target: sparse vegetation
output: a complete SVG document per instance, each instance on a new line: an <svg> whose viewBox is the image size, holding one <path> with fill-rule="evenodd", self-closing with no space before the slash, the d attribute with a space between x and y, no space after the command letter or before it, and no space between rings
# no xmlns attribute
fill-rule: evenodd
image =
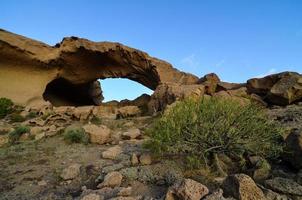
<svg viewBox="0 0 302 200"><path fill-rule="evenodd" d="M22 134L27 133L31 130L30 129L28 126L19 126L15 128L15 130L9 133L9 142L10 144L14 144L18 141Z"/></svg>
<svg viewBox="0 0 302 200"><path fill-rule="evenodd" d="M91 120L90 121L91 123L97 125L101 125L102 123L102 119L96 116L93 116Z"/></svg>
<svg viewBox="0 0 302 200"><path fill-rule="evenodd" d="M89 142L89 137L82 128L76 127L72 128L69 128L65 129L64 134L64 140L68 143L79 143L88 144Z"/></svg>
<svg viewBox="0 0 302 200"><path fill-rule="evenodd" d="M13 122L22 122L26 120L26 118L21 115L17 113L13 113L8 117L10 117L10 121Z"/></svg>
<svg viewBox="0 0 302 200"><path fill-rule="evenodd" d="M243 106L234 101L214 98L197 100L189 99L178 103L160 118L149 131L151 137L150 141L146 143L146 147L150 148L154 152L161 156L170 155L185 158L190 167L213 166L219 171L219 166L218 155L225 155L240 162L243 160L244 155L258 155L267 158L277 158L282 151L283 147L281 134L282 132L278 125L267 119L263 111L258 106L251 104Z"/></svg>
<svg viewBox="0 0 302 200"><path fill-rule="evenodd" d="M12 112L13 108L13 103L10 99L4 98L0 98L0 119L5 117L5 116L11 112Z"/></svg>
<svg viewBox="0 0 302 200"><path fill-rule="evenodd" d="M29 112L27 116L26 115L26 119L32 119L37 117L37 113L35 112Z"/></svg>

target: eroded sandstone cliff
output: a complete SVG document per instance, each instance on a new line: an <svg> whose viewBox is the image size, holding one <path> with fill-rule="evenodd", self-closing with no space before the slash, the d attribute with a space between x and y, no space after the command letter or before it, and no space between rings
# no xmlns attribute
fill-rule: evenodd
<svg viewBox="0 0 302 200"><path fill-rule="evenodd" d="M36 99L44 98L53 102L58 105L62 104L81 105L89 103L99 104L102 100L102 90L95 80L109 78L127 78L140 83L154 91L158 85L162 83L193 84L197 82L198 78L193 75L179 71L170 64L164 61L151 57L146 53L123 45L118 43L104 42L93 42L85 39L74 37L70 37L64 38L61 42L54 46L50 46L41 42L24 37L4 30L0 30L0 93L2 97L6 97L11 99L18 104L25 104Z"/></svg>

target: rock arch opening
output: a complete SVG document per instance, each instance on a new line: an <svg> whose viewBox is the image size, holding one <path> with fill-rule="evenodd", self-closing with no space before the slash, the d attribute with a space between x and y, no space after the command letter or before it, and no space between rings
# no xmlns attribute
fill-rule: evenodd
<svg viewBox="0 0 302 200"><path fill-rule="evenodd" d="M154 91L139 83L126 78L108 78L106 79L101 79L99 80L101 84L103 93L104 101L104 102L115 101L125 101L129 100L132 101L139 97L143 95L151 95Z"/></svg>
<svg viewBox="0 0 302 200"><path fill-rule="evenodd" d="M47 85L43 95L44 100L49 101L55 106L66 106L66 105L70 106L93 105L98 105L102 103L103 98L101 89L99 83L96 81L94 81L82 84L74 84L63 78L57 78L52 81Z"/></svg>

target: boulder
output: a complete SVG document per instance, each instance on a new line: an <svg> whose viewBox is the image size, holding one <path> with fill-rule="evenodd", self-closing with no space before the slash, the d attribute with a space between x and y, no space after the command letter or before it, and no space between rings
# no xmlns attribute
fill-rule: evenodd
<svg viewBox="0 0 302 200"><path fill-rule="evenodd" d="M52 104L50 102L42 100L43 99L34 99L30 101L26 104L25 111L30 112L36 112L43 115L43 114L47 114L47 113L51 112L52 108Z"/></svg>
<svg viewBox="0 0 302 200"><path fill-rule="evenodd" d="M1 147L8 143L9 141L8 135L0 135L0 147Z"/></svg>
<svg viewBox="0 0 302 200"><path fill-rule="evenodd" d="M121 173L120 172L112 171L114 172L110 172L104 177L104 181L97 186L98 188L109 187L113 187L111 188L118 187L121 185L123 177Z"/></svg>
<svg viewBox="0 0 302 200"><path fill-rule="evenodd" d="M103 144L109 141L110 137L110 129L103 125L98 126L93 124L87 124L83 126L83 128L87 134L88 134L90 138L90 142L93 143L99 144Z"/></svg>
<svg viewBox="0 0 302 200"><path fill-rule="evenodd" d="M54 107L53 110L54 112L61 115L65 115L72 116L73 112L74 114L75 107L71 106L61 106L59 107Z"/></svg>
<svg viewBox="0 0 302 200"><path fill-rule="evenodd" d="M165 199L168 200L174 200L178 199L187 200L199 200L208 194L209 192L208 188L202 184L191 179L185 179L180 182L175 183L174 185L169 188Z"/></svg>
<svg viewBox="0 0 302 200"><path fill-rule="evenodd" d="M131 139L135 139L139 137L140 135L141 137L141 133L139 129L135 128L132 128L130 129L125 132L123 132L121 136L122 136L122 139L126 139L127 140Z"/></svg>
<svg viewBox="0 0 302 200"><path fill-rule="evenodd" d="M244 174L237 174L233 175L229 175L224 181L222 185L222 190L223 188L224 193L227 197L229 196L242 200L265 200L265 197L262 191L256 184L253 180L253 179L248 176Z"/></svg>
<svg viewBox="0 0 302 200"><path fill-rule="evenodd" d="M298 196L302 196L302 186L296 182L290 179L280 177L276 177L272 179L270 179L265 181L265 186L270 189L276 192L278 192L284 194Z"/></svg>
<svg viewBox="0 0 302 200"><path fill-rule="evenodd" d="M82 197L81 200L103 200L103 197L97 194L91 193L92 194L88 194Z"/></svg>
<svg viewBox="0 0 302 200"><path fill-rule="evenodd" d="M63 180L70 180L75 178L79 176L80 172L81 165L79 164L73 164L69 166L63 170L60 176Z"/></svg>
<svg viewBox="0 0 302 200"><path fill-rule="evenodd" d="M271 75L261 78L254 78L247 81L247 86L249 93L253 93L257 94L261 96L268 102L275 105L287 105L292 103L296 101L300 101L302 98L302 75L298 73L292 72L284 72L276 74Z"/></svg>
<svg viewBox="0 0 302 200"><path fill-rule="evenodd" d="M88 120L89 116L92 114L93 106L79 106L81 107L76 107L73 112L73 116L77 119L83 121Z"/></svg>
<svg viewBox="0 0 302 200"><path fill-rule="evenodd" d="M139 163L138 156L134 153L133 153L130 158L131 164L133 165L137 165Z"/></svg>
<svg viewBox="0 0 302 200"><path fill-rule="evenodd" d="M219 77L214 73L210 73L199 79L197 83L200 84L204 85L205 87L205 93L209 95L211 95L216 92L217 85L220 81Z"/></svg>
<svg viewBox="0 0 302 200"><path fill-rule="evenodd" d="M115 116L119 119L121 118L134 117L139 116L141 114L141 110L136 106L126 106L119 108L117 111L117 116Z"/></svg>
<svg viewBox="0 0 302 200"><path fill-rule="evenodd" d="M163 110L169 105L176 101L191 97L192 98L198 98L203 96L204 94L205 89L203 85L198 84L188 85L183 85L172 83L166 83L158 86L154 92L151 96L151 99L148 105L149 112L151 113L155 113Z"/></svg>
<svg viewBox="0 0 302 200"><path fill-rule="evenodd" d="M106 159L116 159L116 157L122 153L122 150L120 146L116 145L116 146L108 148L108 149L103 152L102 153L102 157Z"/></svg>
<svg viewBox="0 0 302 200"><path fill-rule="evenodd" d="M139 156L139 160L140 164L145 165L150 165L152 163L152 159L150 154L145 153Z"/></svg>
<svg viewBox="0 0 302 200"><path fill-rule="evenodd" d="M293 129L289 135L287 137L285 141L286 143L286 148L287 148L289 153L286 157L286 159L287 159L291 162L292 166L298 169L302 168L302 131L298 129Z"/></svg>

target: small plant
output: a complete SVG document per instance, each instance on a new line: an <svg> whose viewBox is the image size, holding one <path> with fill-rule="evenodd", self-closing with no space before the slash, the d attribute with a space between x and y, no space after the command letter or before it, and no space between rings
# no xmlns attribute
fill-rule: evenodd
<svg viewBox="0 0 302 200"><path fill-rule="evenodd" d="M235 101L215 98L197 100L189 99L178 103L168 111L157 121L149 131L151 138L145 145L154 152L162 156L173 156L185 158L186 162L191 168L195 167L198 168L202 166L214 166L218 172L222 170L219 164L218 155L225 155L230 158L235 159L237 162L243 159L245 155L258 155L267 158L275 158L279 156L283 149L282 138L282 131L277 124L268 119L261 108L253 104L241 105Z"/></svg>
<svg viewBox="0 0 302 200"><path fill-rule="evenodd" d="M91 120L90 121L91 123L97 125L101 125L102 123L102 119L96 116L93 116Z"/></svg>
<svg viewBox="0 0 302 200"><path fill-rule="evenodd" d="M10 117L10 121L13 122L22 122L26 120L27 119L19 114L15 113L12 114L8 117Z"/></svg>
<svg viewBox="0 0 302 200"><path fill-rule="evenodd" d="M82 128L67 128L64 132L64 140L68 143L79 143L88 144L89 142L89 137Z"/></svg>
<svg viewBox="0 0 302 200"><path fill-rule="evenodd" d="M13 108L13 103L10 99L4 98L0 98L0 119L3 118L8 114L12 112Z"/></svg>
<svg viewBox="0 0 302 200"><path fill-rule="evenodd" d="M17 127L16 127L14 131L10 132L8 138L9 136L9 142L10 144L14 144L18 141L22 134L27 133L31 130L30 129L28 126L19 126Z"/></svg>
<svg viewBox="0 0 302 200"><path fill-rule="evenodd" d="M26 119L32 119L37 117L37 113L35 112L31 112L33 111L30 112L27 114Z"/></svg>

